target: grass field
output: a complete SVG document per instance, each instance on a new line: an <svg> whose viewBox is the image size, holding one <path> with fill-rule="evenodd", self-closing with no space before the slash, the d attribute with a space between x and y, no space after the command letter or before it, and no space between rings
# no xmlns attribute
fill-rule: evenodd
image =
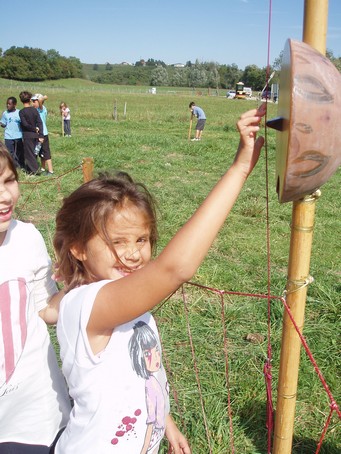
<svg viewBox="0 0 341 454"><path fill-rule="evenodd" d="M3 107L8 96L17 96L22 89L47 94L48 126L54 167L57 178L48 180L23 176L21 185L22 197L17 212L18 217L35 223L44 236L53 257L51 242L54 228L54 217L63 197L82 182L81 164L83 157L93 157L96 171L103 169L118 169L126 171L149 187L159 203L159 251L163 247L199 204L216 181L232 162L239 141L235 123L242 112L257 105L257 101L228 100L223 96L197 96L189 90L175 93L164 88L155 95L148 94L148 88L120 88L73 80L28 84L0 80ZM212 292L186 286L187 320L181 291L155 311L161 333L171 387L177 391L179 407L173 402L173 414L188 437L194 454L232 452L229 430L222 316L219 298ZM265 411L266 395L262 370L267 350L267 301L253 298L227 295L224 299L225 326L227 330L228 378L231 401L235 453L255 454L267 452ZM340 334L341 302L340 189L341 175L339 170L323 187L317 207L310 272L315 279L308 292L304 333L314 356L338 404L341 400L340 369ZM209 287L253 294L266 294L268 285L266 238L266 187L265 154L247 182L239 199L194 280ZM293 454L314 452L329 410L329 402L306 354L302 352L296 415ZM271 261L271 295L281 296L285 288L290 235L291 204L279 204L275 188L275 133L270 130L267 134L269 178L269 210ZM273 360L272 365L274 401L275 409L283 310L280 300L273 300L270 319ZM193 100L205 110L208 119L202 142L188 142L189 116L188 103ZM335 414L320 452L326 454L341 453L341 425ZM71 108L72 138L62 138L58 105L64 100ZM248 342L245 337L251 333L263 336L259 342ZM268 118L276 117L276 105L268 104ZM189 325L195 351L193 361L188 334ZM199 394L194 371L197 367L202 392ZM113 107L116 99L118 121L113 121ZM207 418L207 432L204 423L202 405ZM124 118L123 113L125 102L128 115Z"/></svg>

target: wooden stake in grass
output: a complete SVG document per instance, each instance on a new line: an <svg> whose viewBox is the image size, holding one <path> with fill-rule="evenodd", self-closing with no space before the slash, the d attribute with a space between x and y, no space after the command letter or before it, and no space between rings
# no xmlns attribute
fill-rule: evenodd
<svg viewBox="0 0 341 454"><path fill-rule="evenodd" d="M117 115L117 101L115 98L114 104L113 117L116 122L118 118Z"/></svg>
<svg viewBox="0 0 341 454"><path fill-rule="evenodd" d="M191 112L190 122L188 134L188 141L192 140L191 139L191 134L193 119L193 115Z"/></svg>
<svg viewBox="0 0 341 454"><path fill-rule="evenodd" d="M83 158L82 163L83 179L84 183L91 181L93 178L94 161L93 158L89 157L85 157L87 158Z"/></svg>
<svg viewBox="0 0 341 454"><path fill-rule="evenodd" d="M293 318L300 331L303 331L307 286L310 280L309 272L314 222L316 195L314 194L293 202L291 237L288 270L287 293L287 303ZM283 329L276 413L275 424L273 454L290 454L292 450L292 442L294 425L301 342L298 334L287 312L285 311L283 321ZM303 41L320 52L325 54L328 10L328 0L305 0ZM329 134L336 134L332 129Z"/></svg>
<svg viewBox="0 0 341 454"><path fill-rule="evenodd" d="M61 112L61 123L62 137L64 137L64 116L62 110Z"/></svg>

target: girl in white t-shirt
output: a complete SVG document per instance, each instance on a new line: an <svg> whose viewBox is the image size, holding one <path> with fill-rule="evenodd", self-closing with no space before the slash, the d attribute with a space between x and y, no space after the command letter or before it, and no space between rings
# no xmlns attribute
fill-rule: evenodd
<svg viewBox="0 0 341 454"><path fill-rule="evenodd" d="M168 385L162 362L160 343L155 322L149 311L193 276L225 220L258 159L264 139L255 137L266 108L263 104L259 109L251 110L242 115L237 124L240 134L240 144L233 164L212 190L199 208L156 258L151 259L157 236L155 209L151 196L144 186L135 182L126 174L121 173L113 177L104 174L80 187L64 200L63 205L57 215L54 243L57 256L59 278L64 281L66 294L61 303L57 331L63 364L63 371L69 386L69 392L75 403L67 426L56 446L56 454L86 453L141 454L148 453L157 454L162 436L166 434L175 454L190 454L189 444L175 425L169 413Z"/></svg>
<svg viewBox="0 0 341 454"><path fill-rule="evenodd" d="M65 102L62 102L60 105L60 110L62 118L63 124L63 135L66 137L71 137L71 118L70 109Z"/></svg>
<svg viewBox="0 0 341 454"><path fill-rule="evenodd" d="M65 381L61 374L47 328L45 323L56 323L58 315L58 307L59 299L55 283L51 278L51 262L42 236L32 224L21 222L12 218L19 195L18 174L11 156L5 147L0 143L0 454L48 454L50 446L58 433L66 424L71 408Z"/></svg>

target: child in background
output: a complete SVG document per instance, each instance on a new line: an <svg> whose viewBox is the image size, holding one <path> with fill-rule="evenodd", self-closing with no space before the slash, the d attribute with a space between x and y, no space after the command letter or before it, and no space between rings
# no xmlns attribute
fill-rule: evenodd
<svg viewBox="0 0 341 454"><path fill-rule="evenodd" d="M40 175L39 167L35 151L35 148L38 142L43 143L43 125L39 114L35 108L31 106L32 93L26 91L22 91L19 96L24 108L19 111L19 113L23 135L24 153L25 163L27 172L31 175Z"/></svg>
<svg viewBox="0 0 341 454"><path fill-rule="evenodd" d="M0 143L0 454L48 454L50 445L61 428L65 426L69 416L70 404L65 382L58 365L55 353L45 323L56 323L60 298L55 284L51 277L51 263L42 236L33 225L13 219L14 210L19 197L18 174L9 152Z"/></svg>
<svg viewBox="0 0 341 454"><path fill-rule="evenodd" d="M33 106L37 109L42 121L43 125L43 129L44 141L39 152L39 156L41 159L41 170L43 174L47 176L51 176L54 174L53 169L51 157L51 153L49 143L48 131L47 126L47 117L48 113L46 107L44 106L44 102L48 97L41 94L35 94L31 99Z"/></svg>
<svg viewBox="0 0 341 454"><path fill-rule="evenodd" d="M22 137L22 133L20 120L19 111L16 107L17 103L17 99L14 97L9 97L6 104L7 106L7 110L3 112L2 117L0 121L1 126L5 129L4 134L5 144L8 150L11 154L14 160L15 164L17 168L24 168L25 166L23 146Z"/></svg>
<svg viewBox="0 0 341 454"><path fill-rule="evenodd" d="M192 140L193 141L197 141L201 140L203 130L205 126L206 121L206 117L205 113L201 107L196 106L194 102L189 103L189 109L191 110L192 114L193 115L197 117L196 131L195 136Z"/></svg>
<svg viewBox="0 0 341 454"><path fill-rule="evenodd" d="M70 394L75 403L67 427L57 443L55 453L60 454L82 453L157 454L163 434L167 437L175 453L187 454L191 452L188 443L170 416L167 378L162 363L160 342L155 322L149 311L192 277L208 251L257 161L264 139L256 137L260 122L266 111L263 104L258 110L254 109L242 115L238 123L240 142L234 162L190 219L177 233L157 258L152 260L157 234L155 210L151 196L143 185L136 183L126 174L118 174L115 178L104 175L83 185L65 199L56 219L56 231L54 241L60 279L64 281L66 294L61 302L57 331L64 374L68 382Z"/></svg>
<svg viewBox="0 0 341 454"><path fill-rule="evenodd" d="M64 123L64 136L71 137L71 119L70 110L66 103L64 102L63 101L60 105L60 109L61 113Z"/></svg>

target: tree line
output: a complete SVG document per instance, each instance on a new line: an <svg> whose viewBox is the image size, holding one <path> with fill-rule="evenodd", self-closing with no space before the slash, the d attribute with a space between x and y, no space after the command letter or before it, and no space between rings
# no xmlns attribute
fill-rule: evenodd
<svg viewBox="0 0 341 454"><path fill-rule="evenodd" d="M29 81L37 81L66 78L87 78L97 83L128 85L170 86L179 87L225 89L234 88L238 81L242 81L246 86L251 87L255 92L263 89L267 71L266 67L260 68L256 65L248 65L242 70L235 64L220 64L213 62L201 62L197 60L193 63L189 60L182 68L175 65L166 65L163 61L150 58L146 60L140 60L133 65L125 64L113 64L107 63L103 65L93 64L91 72L85 70L89 65L82 64L78 58L74 57L65 58L53 49L45 51L41 49L26 47L18 47L14 46L4 52L0 48L0 77L9 79ZM272 82L278 82L283 52L275 61L269 71L276 71L276 75ZM335 58L331 51L327 51L327 55L341 73L341 58Z"/></svg>
<svg viewBox="0 0 341 454"><path fill-rule="evenodd" d="M160 61L155 62L152 58L143 63L138 62L134 65L110 65L107 63L104 65L93 64L92 72L88 74L88 78L95 82L108 84L164 86L200 88L224 89L233 88L238 81L242 80L247 86L251 86L255 90L262 90L266 76L266 68L260 68L255 65L249 65L243 70L239 69L236 64L228 65L220 65L214 62L199 62L198 60L193 63L189 61L182 67L177 67L173 65L167 65Z"/></svg>
<svg viewBox="0 0 341 454"><path fill-rule="evenodd" d="M37 48L23 47L17 47L13 46L4 52L0 48L0 77L10 79L28 81L39 81L55 79L83 77L82 64L79 59L72 57L67 58L60 55L57 51L53 49L45 51Z"/></svg>

